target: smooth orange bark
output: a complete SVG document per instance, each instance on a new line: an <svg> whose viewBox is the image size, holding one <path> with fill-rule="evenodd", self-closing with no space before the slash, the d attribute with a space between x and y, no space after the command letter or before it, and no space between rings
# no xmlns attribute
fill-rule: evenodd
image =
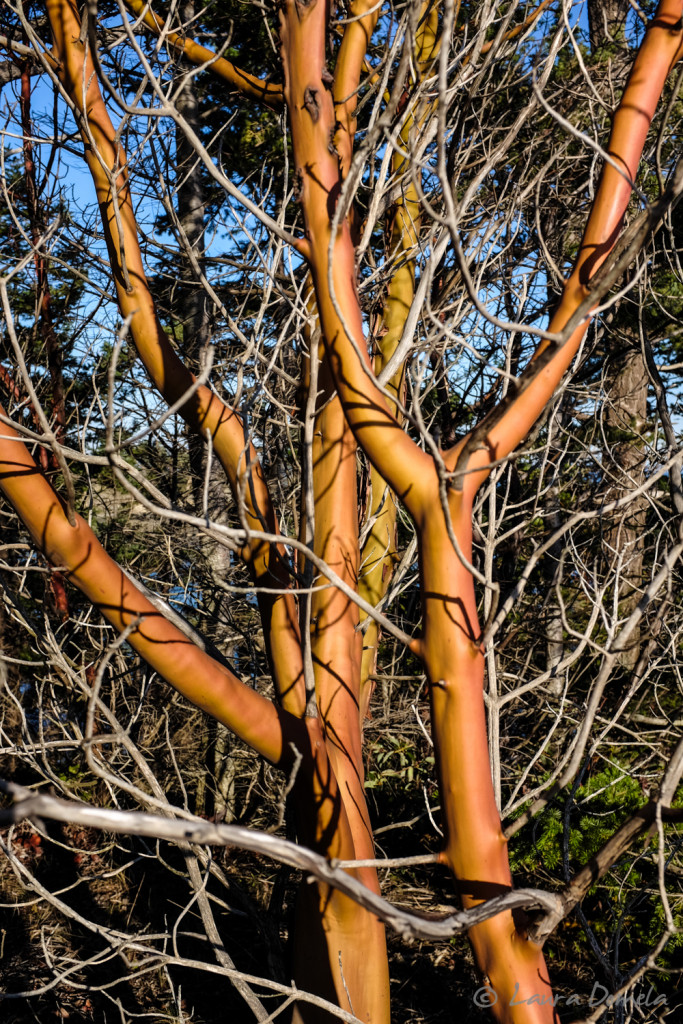
<svg viewBox="0 0 683 1024"><path fill-rule="evenodd" d="M355 286L353 247L348 226L341 223L333 240L331 226L340 180L339 165L325 144L335 117L332 100L325 92L322 77L326 18L322 2L303 6L291 0L281 16L286 101L290 112L295 162L302 180L301 192L321 326L330 362L350 425L372 462L398 492L417 521L422 579L424 636L414 647L424 660L431 687L435 743L448 833L444 858L464 886L463 901L467 906L510 887L511 878L491 781L482 693L483 659L473 639L477 633L473 582L449 543L443 515L438 512L437 478L433 462L408 439L366 371L369 366ZM548 993L547 973L541 951L522 940L508 912L472 931L472 942L481 967L501 986L498 1014L504 1021L522 1021L521 1009L526 1010L526 1021L545 1022L553 1019L548 1007L508 1007L516 983L527 996L535 995L541 982ZM460 509L458 519L472 527L468 509Z"/></svg>
<svg viewBox="0 0 683 1024"><path fill-rule="evenodd" d="M364 793L358 705L361 642L357 606L337 589L317 590L313 598L313 661L319 717L301 723L312 744L310 766L294 787L301 840L330 856L348 860L373 857L373 846ZM62 61L62 80L80 115L86 157L97 191L121 313L129 320L131 335L153 381L169 403L180 401L194 379L175 354L159 322L143 268L127 176L126 159L104 104L87 48L79 42L80 24L73 0L47 0L56 47ZM388 1019L388 973L383 924L350 899L324 886L304 887L299 903L296 950L299 983L337 1000L340 1005L378 1024ZM332 399L329 384L324 386L314 445L315 549L353 589L357 586L358 552L355 444L338 399ZM277 532L277 521L254 448L246 443L241 419L203 385L182 406L180 412L201 435L211 431L213 446L239 499L243 501L249 527ZM305 710L301 642L293 593L276 596L258 594L277 688L283 707L302 717ZM258 586L286 587L288 579L280 548L257 541L243 550ZM355 874L377 892L376 869L365 867ZM315 1020L315 1012L308 1006L305 1019ZM368 963L373 983L367 983Z"/></svg>
<svg viewBox="0 0 683 1024"><path fill-rule="evenodd" d="M200 649L154 607L103 548L86 522L78 515L74 526L69 524L62 502L38 469L20 435L5 421L0 426L0 489L22 519L37 546L94 605L118 631L128 630L128 642L164 679L190 701L222 723L264 757L287 771L295 770L294 798L300 836L305 844L333 858L351 860L358 857L357 846L331 762L319 718L298 718L248 687L227 668ZM374 953L359 955L359 950L383 948L383 928L374 917L345 896L323 885L311 886L304 882L300 899L296 959L302 984L350 1009L344 984L357 996L353 1003L366 1021L385 1020L362 995L366 986L364 966ZM376 871L366 868L351 873L376 889ZM306 1022L318 1020L315 1010L308 1009ZM388 983L382 1004L388 1000Z"/></svg>
<svg viewBox="0 0 683 1024"><path fill-rule="evenodd" d="M0 488L23 520L37 546L54 566L62 568L70 581L78 587L120 632L141 620L129 637L129 642L151 666L194 703L221 721L273 763L292 763L293 755L286 745L289 740L299 742L303 756L311 743L300 744L305 732L296 720L244 684L228 669L196 646L174 625L166 619L135 586L103 548L86 522L77 515L75 527L69 524L63 505L50 485L40 472L19 434L4 421L0 426ZM287 730L282 725L287 719L293 727Z"/></svg>
<svg viewBox="0 0 683 1024"><path fill-rule="evenodd" d="M350 19L345 28L335 64L332 89L337 121L334 139L343 178L348 173L352 158L356 124L355 113L358 101L358 91L361 73L371 38L378 20L380 7L376 0L354 0L349 6Z"/></svg>
<svg viewBox="0 0 683 1024"><path fill-rule="evenodd" d="M362 645L357 608L342 593L326 590L314 598L313 652L317 702L332 763L353 838L353 856L362 859L374 857L372 836L364 794L364 771L361 746L360 673ZM315 547L355 589L359 565L355 442L338 398L334 398L328 364L321 366L321 411L316 419L313 451L315 504ZM337 899L337 907L325 909L322 917L337 1001L362 1019L380 1024L389 1020L389 984L384 925L350 900ZM297 43L290 47L287 28L281 33L287 90L290 58L296 62L296 73L306 77L316 40L307 34L307 13L302 10L295 28ZM319 92L326 90L332 108L331 81L324 81L324 54L317 63ZM364 883L378 892L376 870L364 868L357 873ZM344 76L344 89L351 88L354 75L360 72L359 61ZM320 908L308 904L306 919L312 929ZM333 115L324 144L328 157L335 119ZM335 966L335 942L341 951L341 965ZM312 92L306 95L313 108L318 103L318 96ZM296 105L289 102L290 117L297 117ZM295 154L298 140L294 132ZM301 101L307 84L301 88Z"/></svg>
<svg viewBox="0 0 683 1024"><path fill-rule="evenodd" d="M512 882L491 780L483 698L484 668L473 578L466 563L472 559L472 501L493 460L505 456L519 443L547 403L580 344L586 325L580 326L525 392L490 426L482 447L471 454L462 486L446 486L433 459L407 437L373 375L355 283L355 252L348 219L332 228L341 187L352 158L356 96L364 54L378 15L369 0L356 0L332 79L324 64L328 9L322 0L285 0L281 13L284 86L307 234L300 248L309 260L325 347L313 446L315 515L314 548L352 589L357 587L359 567L355 446L360 443L378 473L404 502L418 529L424 633L411 647L423 660L428 677L445 828L443 859L452 872L465 907L510 889ZM130 642L172 685L229 727L264 756L286 768L293 763L292 743L302 757L295 789L300 839L331 856L348 859L372 857L372 838L364 796L361 739L361 645L356 604L333 587L314 595L312 644L318 718L306 718L298 608L292 593L259 596L280 707L268 702L194 645L155 609L106 554L83 519L70 526L61 503L14 430L5 425L0 432L0 486L43 551L119 630L131 629ZM103 101L74 0L46 0L63 84L77 111L87 161L96 187L120 308L149 375L168 402L181 402L182 416L203 436L208 431L251 530L278 532L277 519L256 453L246 440L242 421L204 385L183 401L195 381L172 348L160 325L144 272L123 152ZM298 913L296 952L297 982L330 997L368 1023L383 1024L389 1020L388 972L383 925L352 901L321 885L303 888ZM541 950L525 937L523 921L504 912L469 932L477 961L499 998L492 1012L505 1024L549 1024L553 1017L547 973ZM609 152L633 179L665 77L682 48L682 0L662 0L639 53L615 117ZM588 293L589 280L614 247L631 191L628 179L606 165L577 260L549 329L561 331ZM287 587L282 545L254 541L243 550L257 584ZM409 195L396 228L396 242L409 248L419 215L416 195ZM170 43L198 62L209 52L187 40L169 36ZM412 302L412 268L407 263L407 281L396 279L396 302ZM263 84L233 69L244 92L263 97ZM356 875L377 891L376 870L362 867ZM425 23L438 50L436 7ZM463 443L445 455L447 468L454 470ZM298 1019L316 1020L316 1011L302 1008ZM461 553L450 541L447 516ZM162 26L147 9L156 32Z"/></svg>

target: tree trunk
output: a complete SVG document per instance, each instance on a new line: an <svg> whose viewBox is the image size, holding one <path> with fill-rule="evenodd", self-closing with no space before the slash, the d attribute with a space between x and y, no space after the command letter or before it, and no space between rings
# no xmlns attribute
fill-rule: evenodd
<svg viewBox="0 0 683 1024"><path fill-rule="evenodd" d="M612 42L616 43L623 40L627 15L630 9L629 0L588 0L587 6L590 47L593 54L600 48Z"/></svg>
<svg viewBox="0 0 683 1024"><path fill-rule="evenodd" d="M647 457L643 435L646 426L649 377L639 341L628 328L620 330L613 339L613 352L607 366L607 389L605 415L605 434L607 443L603 451L604 493L606 501L611 502L626 497L644 482ZM605 560L618 588L618 609L620 619L627 618L636 607L642 594L644 535L648 503L646 497L640 496L612 514L603 525L603 548ZM630 635L628 646L620 656L620 663L629 670L636 666L640 652L641 632L639 623Z"/></svg>
<svg viewBox="0 0 683 1024"><path fill-rule="evenodd" d="M498 407L452 449L426 452L405 430L372 373L356 280L356 253L348 217L333 226L352 134L351 121L337 118L326 60L329 9L318 0L285 0L280 9L282 50L293 157L307 230L292 246L310 265L325 348L318 389L311 395L316 427L310 445L315 518L310 559L325 563L337 573L337 586L323 582L313 593L310 631L317 717L307 715L301 632L278 521L258 457L239 416L204 384L182 399L196 382L173 350L160 324L145 273L123 150L104 103L91 53L84 44L76 0L47 0L60 76L75 108L99 202L120 311L153 383L202 438L209 432L244 522L242 553L256 587L277 701L268 700L188 639L187 634L161 614L106 553L83 518L70 523L52 486L42 477L18 433L6 424L0 436L0 486L21 516L34 541L148 662L184 695L291 776L300 840L330 858L370 860L374 848L365 797L361 743L361 645L356 597L359 568L356 459L357 444L412 517L419 542L423 635L404 643L423 662L428 679L445 830L443 856L466 908L511 889L512 880L490 773L483 692L484 660L472 561L472 509L476 492L495 466L518 446L549 401L585 336L585 317L561 342L546 339ZM680 1L663 0L638 53L608 146L627 174L605 163L575 264L549 325L551 335L561 333L580 310L598 302L590 284L618 238L649 126L668 70L681 49ZM383 924L355 902L324 884L302 886L294 949L296 981L371 1024L389 1021L388 968ZM549 1024L554 1015L542 949L528 935L524 917L506 911L469 930L477 962L495 995L494 1012L503 1024ZM361 67L374 17L374 0L356 0L346 46L334 73ZM199 244L199 205L191 197L183 213L189 249ZM375 866L348 869L370 890L379 890ZM294 1019L312 1021L329 1015L299 1006ZM439 23L448 39L450 10L441 10ZM427 9L408 11L413 31ZM195 328L201 333L201 311L190 309ZM454 199L444 182L444 204ZM627 390L615 398L626 408Z"/></svg>
<svg viewBox="0 0 683 1024"><path fill-rule="evenodd" d="M647 419L648 375L638 336L623 319L630 315L623 300L613 313L612 325L605 330L606 345L609 351L605 384L605 432L607 442L603 450L604 494L607 502L624 498L643 482L646 460L645 444L642 435ZM609 522L603 524L603 554L610 573L617 579L619 619L627 618L638 603L642 578L643 554L643 531L646 517L647 501L641 497L612 515ZM626 18L630 9L629 0L589 0L588 9L590 43L593 56L599 61L601 49L610 46L615 50L623 46ZM620 664L631 670L638 661L640 650L640 623L631 634L627 648L619 657ZM594 74L594 84L609 102L611 87L604 74ZM612 64L607 63L606 72L611 74Z"/></svg>

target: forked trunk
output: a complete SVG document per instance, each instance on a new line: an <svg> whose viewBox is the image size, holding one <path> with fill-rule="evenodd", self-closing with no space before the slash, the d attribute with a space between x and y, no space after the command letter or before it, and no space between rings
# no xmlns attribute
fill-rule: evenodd
<svg viewBox="0 0 683 1024"><path fill-rule="evenodd" d="M361 722L366 700L356 592L360 565L356 485L356 445L362 446L376 473L405 505L418 533L424 632L410 645L428 673L445 834L443 856L466 908L510 890L512 880L491 778L483 696L484 658L472 567L472 510L475 494L496 460L503 459L520 443L543 409L580 346L591 302L591 278L607 258L619 235L643 145L667 72L680 52L682 0L662 0L646 35L615 118L610 150L576 263L549 328L559 335L583 303L587 315L562 338L544 342L506 400L454 449L428 454L410 439L396 415L398 379L390 402L376 383L364 336L350 217L338 215L338 202L352 162L355 97L364 51L378 17L370 0L354 2L334 78L327 70L325 46L329 11L324 0L285 0L281 10L282 54L297 183L306 223L306 237L296 245L310 266L324 348L316 394L312 396L312 522L307 523L314 555L334 570L344 586L316 587L301 624L265 474L240 418L182 364L161 327L143 267L123 150L105 107L74 0L47 0L61 79L77 116L98 198L121 313L153 383L202 438L208 431L244 519L247 537L242 553L257 590L277 705L249 688L163 617L104 551L83 519L72 522L17 433L7 426L0 437L0 483L37 543L153 667L175 687L283 770L294 773L293 798L301 841L331 858L371 860L373 843L364 790ZM376 917L336 890L305 883L300 892L294 948L296 982L370 1024L389 1024L389 982L384 928ZM523 918L504 911L469 931L477 962L489 985L493 1013L502 1024L550 1024L555 1014L542 949L527 937ZM410 16L419 76L443 57L442 73L448 72L448 45L439 46L436 28L448 26L451 13L424 5ZM405 278L393 298L414 301L409 254L419 216L416 189L403 203L415 208L397 229L395 241L406 249ZM246 93L277 105L283 91L241 73L222 57L211 66ZM309 633L317 718L308 714L304 655ZM207 59L207 51L171 32L167 44L196 62ZM295 1010L296 1021L329 1021L329 1014L306 1004ZM351 869L369 889L379 890L374 866ZM146 4L130 2L154 32L162 28ZM379 564L393 524L389 515L373 556Z"/></svg>
<svg viewBox="0 0 683 1024"><path fill-rule="evenodd" d="M546 405L585 335L586 319L576 324L563 344L545 342L511 396L468 437L445 455L441 467L407 439L381 391L374 384L355 284L354 250L348 222L336 214L343 178L337 155L328 142L335 136L335 110L325 70L326 9L322 1L287 0L281 14L285 96L290 114L298 189L306 220L306 237L302 248L311 267L326 350L347 417L357 439L383 479L399 494L415 522L419 541L423 602L423 637L412 645L424 662L431 690L432 720L446 838L443 859L453 873L465 907L511 889L512 880L491 778L483 699L484 663L472 571L472 503L477 489L489 473L491 462L505 457L518 445ZM640 51L614 122L610 150L625 173L608 164L605 168L576 263L549 329L560 333L589 295L589 281L607 257L617 240L645 137L667 73L681 46L680 2L664 1ZM523 916L505 912L471 929L470 936L479 967L490 985L493 1014L504 1023L551 1022L555 1016L547 971L541 948L527 937Z"/></svg>

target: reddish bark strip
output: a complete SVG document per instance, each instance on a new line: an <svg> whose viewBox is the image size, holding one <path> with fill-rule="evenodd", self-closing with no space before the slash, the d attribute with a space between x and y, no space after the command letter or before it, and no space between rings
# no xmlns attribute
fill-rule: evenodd
<svg viewBox="0 0 683 1024"><path fill-rule="evenodd" d="M316 627L312 646L320 718L305 720L304 739L312 748L297 746L310 765L298 774L294 792L301 840L332 857L354 859L371 857L373 848L364 795L358 707L360 659L357 606L337 590L328 588L315 594ZM130 333L154 383L169 403L180 399L194 381L171 347L160 325L143 268L124 155L103 101L90 56L80 38L80 21L73 0L48 0L48 10L62 69L61 78L80 116L86 159L97 190L121 314L130 318ZM324 886L302 888L295 941L298 983L336 1000L340 1005L378 1024L388 1019L388 974L383 925L349 898ZM353 535L357 546L355 483L355 444L337 399L321 407L316 445L316 550L354 588L359 558L353 555ZM277 532L277 520L254 449L248 449L252 483L247 484L244 431L238 416L222 404L208 387L200 387L181 409L184 418L202 434L211 429L214 448L236 493L245 503L248 523L259 530L263 521L271 532ZM272 659L275 682L283 707L301 717L304 711L301 647L293 595L272 596L260 595L261 613ZM259 541L244 551L257 583L286 586L279 549ZM249 729L248 743L263 751L263 741L241 717L249 712L231 707L220 710L240 735ZM207 706L199 687L179 678L169 680L201 706ZM376 870L364 867L355 874L376 891ZM315 109L316 97L308 93L309 107ZM368 962L372 984L366 982ZM283 746L278 758L287 757ZM280 742L289 746L287 734Z"/></svg>

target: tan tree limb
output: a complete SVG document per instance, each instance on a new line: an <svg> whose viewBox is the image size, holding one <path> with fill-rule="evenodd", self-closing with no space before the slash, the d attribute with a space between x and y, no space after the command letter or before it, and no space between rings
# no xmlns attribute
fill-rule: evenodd
<svg viewBox="0 0 683 1024"><path fill-rule="evenodd" d="M437 508L419 529L423 620L423 633L416 647L424 664L430 686L431 727L438 770L444 837L441 858L453 875L465 910L512 889L512 878L491 776L484 701L485 661L478 639L479 630L474 582L467 564L472 562L472 508L462 494L451 493L446 498L453 534L459 541L460 555L449 539L442 514ZM551 989L541 947L527 938L524 917L504 910L499 916L474 925L469 934L479 969L488 979L498 998L493 1014L504 1024L550 1024L554 1018L551 1003L525 1005L523 1010L514 1006L514 992L527 1000L533 993L548 999Z"/></svg>
<svg viewBox="0 0 683 1024"><path fill-rule="evenodd" d="M259 101L276 110L282 109L283 101L283 91L281 85L263 80L237 67L230 61L196 42L182 33L171 30L153 11L150 4L142 0L123 0L139 21L143 23L170 48L183 56L194 65L205 68L237 90L243 95Z"/></svg>
<svg viewBox="0 0 683 1024"><path fill-rule="evenodd" d="M362 646L357 603L349 597L357 592L359 559L356 445L331 378L326 359L319 366L317 405L312 443L312 484L314 504L313 546L316 556L337 573L344 586L313 590L311 605L311 649L317 709L328 755L348 824L351 861L361 861L354 872L361 889L378 897L379 887L370 819L365 796L360 703L360 673ZM299 932L310 933L321 920L325 934L325 945L317 950L296 949L303 978L306 958L312 954L319 958L324 948L341 1007L348 1004L360 1017L381 1021L388 1016L388 982L384 926L344 889L336 889L331 897L326 887L316 886L302 900ZM339 950L344 974L339 978Z"/></svg>
<svg viewBox="0 0 683 1024"><path fill-rule="evenodd" d="M377 378L392 358L402 337L406 321L415 296L415 255L421 218L421 208L416 184L410 174L407 158L415 126L423 124L434 110L434 103L422 100L420 86L438 51L438 5L425 3L422 8L414 49L417 74L416 91L403 122L392 158L392 169L399 182L400 192L394 207L389 234L388 258L396 261L389 280L373 369ZM359 593L375 608L387 593L396 560L396 522L397 510L395 496L375 466L371 464L369 486L370 494L366 522L371 525L361 556L362 571L359 581ZM363 658L361 668L361 716L365 718L372 690L370 675L375 672L379 627L376 620L362 614L361 622L364 626ZM403 387L404 367L400 365L386 385L387 394L396 396L397 402L388 404L399 425L401 421L398 405Z"/></svg>
<svg viewBox="0 0 683 1024"><path fill-rule="evenodd" d="M310 645L316 706L328 755L348 825L351 863L360 861L354 873L363 891L380 894L371 827L365 796L360 704L360 670L362 637L358 629L359 613L357 601L359 558L356 443L346 419L321 345L319 329L311 329L310 322L317 323L310 280L305 290L311 293L307 306L309 321L306 332L309 351L308 394L306 409L306 457L310 475L302 511L302 528L319 564L324 564L335 572L343 587L314 588L310 598ZM387 962L383 927L342 888L332 891L318 885L301 897L299 933L312 933L320 920L326 933L325 944L308 950L306 940L296 954L302 976L309 956L319 959L323 950L329 963L317 969L339 972L337 945L342 952L343 976L335 985L338 1001L345 1006L342 991L357 1014L363 998L358 991L359 968L356 964L356 948L350 949L349 938L364 934L381 966ZM388 996L388 981L377 970L370 991L376 986L378 976ZM308 558L305 572L315 564Z"/></svg>
<svg viewBox="0 0 683 1024"><path fill-rule="evenodd" d="M361 744L361 635L358 631L358 608L341 590L315 591L312 598L312 644L317 708L322 720L329 751L356 842L356 857L372 857L373 845L363 786L364 772ZM313 544L316 555L337 571L349 588L357 589L359 568L357 502L356 446L325 359L320 365L317 403L312 440ZM372 0L360 0L352 6L335 65L334 80L325 72L326 85L331 85L338 114L336 143L350 160L355 126L355 111L360 74L367 47L379 13L379 5ZM377 875L371 871L366 883L377 890Z"/></svg>
<svg viewBox="0 0 683 1024"><path fill-rule="evenodd" d="M356 858L373 857L372 836L364 792L364 769L361 745L361 638L357 608L340 589L314 592L312 600L312 647L317 705L356 844ZM320 365L317 404L312 437L313 549L354 591L358 586L359 551L358 546L356 445L323 355ZM352 5L335 65L332 92L337 102L338 132L335 141L347 154L350 162L355 124L355 110L361 67L380 10L375 0L362 0ZM376 872L369 872L365 882L378 892ZM317 332L310 331L309 345Z"/></svg>
<svg viewBox="0 0 683 1024"><path fill-rule="evenodd" d="M340 606L338 614L332 606L341 603L339 594L330 605L328 619L330 624L336 619L341 622L352 613L354 631L344 647L355 649L355 658L337 677L346 681L342 690L339 682L330 686L333 676L323 639L318 656L318 677L328 680L327 693L321 692L322 679L317 686L319 708L331 707L330 697L339 705L334 713L335 724L329 726L337 734L331 743L340 750L348 749L349 759L344 758L351 804L361 809L361 815L356 814L359 841L366 850L372 849L371 833L362 785L363 769L361 746L361 728L356 726L356 721L362 722L365 712L362 694L369 695L364 668L368 663L368 640L371 644L377 633L376 620L370 620L361 657L357 657L360 638L355 610L349 606L346 613ZM379 4L374 0L356 0L351 5L335 64L332 91L336 112L334 142L343 176L350 166L355 132L355 113L361 72L371 37L379 15ZM323 408L320 415L336 421L342 451L347 448L348 471L337 481L339 499L345 502L356 493L355 444L337 397L332 398L329 389L332 382L327 371L328 386L321 396L323 407L329 401L334 402L334 409ZM360 586L360 594L372 605L376 604L376 593L367 591L358 579L358 527L355 508L347 507L347 537L343 548L353 563L349 568L354 587ZM337 518L336 504L332 491L335 484L328 478L320 490L327 495L321 513L328 522L330 511ZM319 440L318 465L323 463L324 429L316 423L315 438ZM315 613L316 633L320 628L319 614ZM363 561L374 556L364 552ZM357 663L360 659L360 676Z"/></svg>
<svg viewBox="0 0 683 1024"><path fill-rule="evenodd" d="M279 526L256 451L245 437L242 420L204 384L193 389L193 376L175 353L160 323L144 270L127 174L127 161L105 106L89 51L79 40L81 22L72 0L48 0L48 13L61 65L60 77L81 117L80 127L85 146L85 157L98 195L105 238L115 282L119 307L150 377L169 405L181 401L188 392L192 396L178 409L185 420L204 440L209 432L214 451L224 469L239 505L243 508L247 527L279 534ZM268 583L284 591L290 581L283 546L256 542L245 546L242 553L259 588L259 603L277 692L286 709L303 716L306 707L303 668L294 594L268 595Z"/></svg>
<svg viewBox="0 0 683 1024"><path fill-rule="evenodd" d="M358 604L353 600L358 588L358 542L356 444L349 428L323 355L311 280L308 276L304 286L306 320L304 331L308 352L305 358L304 376L307 390L304 432L305 485L302 490L301 536L312 550L319 567L322 563L332 569L342 586L328 588L312 587L306 599L309 609L304 627L309 641L315 704L357 847L356 858L373 857L372 836L364 793L364 772L358 711L360 646ZM309 557L301 558L305 584L313 584L315 564ZM376 872L368 872L368 883L377 890Z"/></svg>
<svg viewBox="0 0 683 1024"><path fill-rule="evenodd" d="M484 769L487 753L484 706L481 698L484 681L484 661L478 637L477 607L471 577L456 553L440 544L437 523L431 532L422 532L422 570L426 606L421 650L432 687L432 729L441 782L441 797L446 835L443 858L459 880L466 906L486 893L483 878L505 888L511 884L506 849L506 837L502 831L490 781ZM532 991L533 976L547 978L540 943L532 933L525 932L525 923L509 919L476 925L471 936L479 965L491 978L492 986L505 1004L518 983L521 991ZM589 697L587 711L571 750L571 758L551 792L540 799L515 824L515 828L548 802L552 795L574 778L584 754L588 737L608 679L621 650L657 589L667 580L683 546L680 541L667 554L665 562L637 608L605 656ZM470 538L464 557L471 557L471 508L463 492L450 492L449 501L455 535ZM514 1020L501 1008L501 1021ZM443 643L450 630L449 644ZM507 947L509 955L499 953Z"/></svg>

